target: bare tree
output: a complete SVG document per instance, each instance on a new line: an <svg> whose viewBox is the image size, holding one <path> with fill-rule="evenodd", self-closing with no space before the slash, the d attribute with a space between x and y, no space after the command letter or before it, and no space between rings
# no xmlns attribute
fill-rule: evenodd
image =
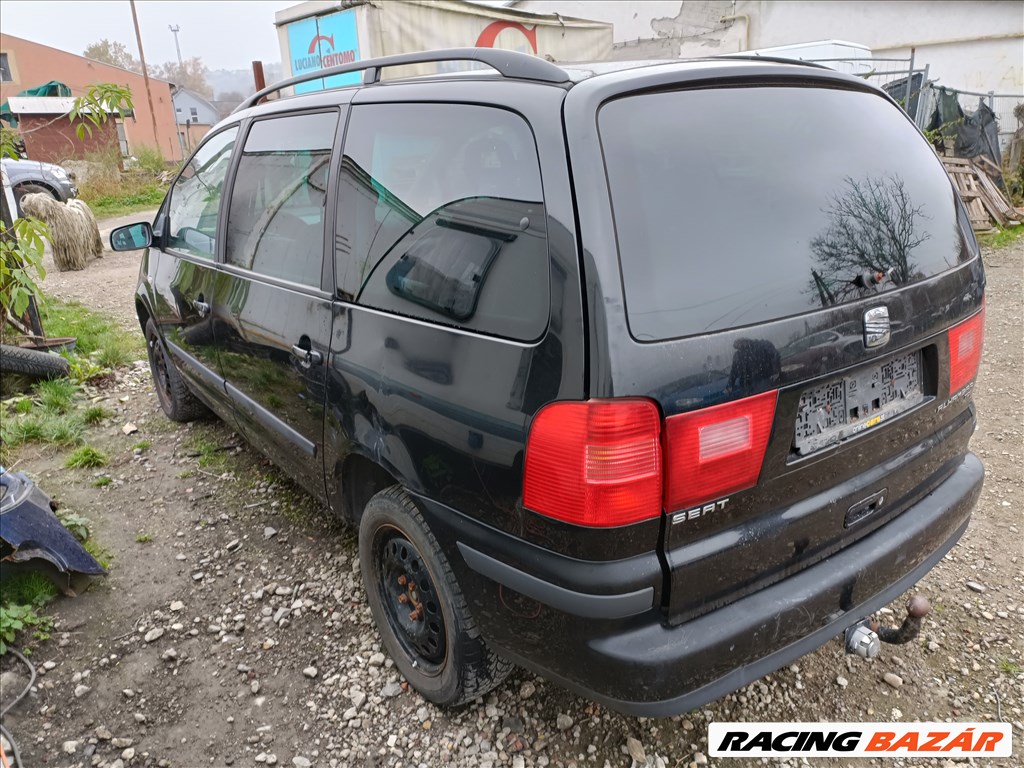
<svg viewBox="0 0 1024 768"><path fill-rule="evenodd" d="M867 177L860 182L848 176L844 180L847 190L832 195L825 211L831 221L824 233L812 239L810 247L818 263L817 268L812 269L811 292L824 305L842 302L869 286L863 275L883 275L898 285L908 282L917 268L911 258L914 250L931 236L920 228L920 219L928 219L920 206L914 206L903 181L897 174L886 178Z"/></svg>
<svg viewBox="0 0 1024 768"><path fill-rule="evenodd" d="M177 61L164 63L150 68L151 76L166 80L208 99L213 97L213 90L206 78L206 68L200 57L193 57L184 60L180 66Z"/></svg>
<svg viewBox="0 0 1024 768"><path fill-rule="evenodd" d="M139 62L129 51L123 43L105 38L86 47L82 54L87 58L123 68L136 72L141 72L141 67Z"/></svg>

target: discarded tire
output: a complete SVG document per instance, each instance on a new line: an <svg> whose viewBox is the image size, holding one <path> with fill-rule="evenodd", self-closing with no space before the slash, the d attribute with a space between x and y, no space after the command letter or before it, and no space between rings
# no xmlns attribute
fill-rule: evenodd
<svg viewBox="0 0 1024 768"><path fill-rule="evenodd" d="M67 376L69 372L68 361L56 354L19 347L6 345L0 345L0 371L7 373L17 373L37 378L54 378Z"/></svg>

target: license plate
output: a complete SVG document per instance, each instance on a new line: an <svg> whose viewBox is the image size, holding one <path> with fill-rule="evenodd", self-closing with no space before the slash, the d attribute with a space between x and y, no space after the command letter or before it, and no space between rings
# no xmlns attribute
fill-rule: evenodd
<svg viewBox="0 0 1024 768"><path fill-rule="evenodd" d="M806 390L800 397L795 432L794 448L798 454L805 455L837 443L892 418L922 402L924 398L921 383L919 353L914 352L862 370L857 373Z"/></svg>

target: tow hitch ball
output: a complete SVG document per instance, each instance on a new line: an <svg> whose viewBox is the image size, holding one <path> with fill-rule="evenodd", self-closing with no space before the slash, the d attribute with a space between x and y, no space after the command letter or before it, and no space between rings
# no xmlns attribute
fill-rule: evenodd
<svg viewBox="0 0 1024 768"><path fill-rule="evenodd" d="M922 620L930 611L930 602L922 595L914 595L906 605L907 615L901 626L897 628L883 627L873 621L863 620L845 630L845 649L847 653L859 655L864 658L874 658L879 654L882 642L892 644L905 644L915 639L919 634Z"/></svg>

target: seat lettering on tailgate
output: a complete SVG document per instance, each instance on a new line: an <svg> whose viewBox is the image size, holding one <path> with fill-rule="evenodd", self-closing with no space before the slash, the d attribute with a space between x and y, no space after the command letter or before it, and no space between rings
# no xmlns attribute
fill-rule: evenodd
<svg viewBox="0 0 1024 768"><path fill-rule="evenodd" d="M689 510L676 513L672 516L672 523L673 525L705 516L717 510L722 511L729 500L729 497L701 506Z"/></svg>

